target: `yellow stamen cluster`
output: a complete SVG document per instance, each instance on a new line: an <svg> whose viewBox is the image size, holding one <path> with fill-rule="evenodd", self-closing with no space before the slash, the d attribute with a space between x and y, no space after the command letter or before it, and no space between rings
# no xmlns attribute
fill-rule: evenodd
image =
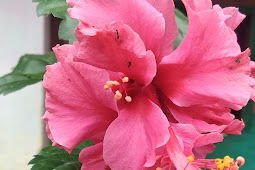
<svg viewBox="0 0 255 170"><path fill-rule="evenodd" d="M226 156L222 159L218 159L220 158L215 159L215 163L217 167L217 170L231 169L232 170L238 170L245 162L244 158L240 156L236 158L238 159L234 160L228 156Z"/></svg>
<svg viewBox="0 0 255 170"><path fill-rule="evenodd" d="M156 170L163 170L159 167L157 167Z"/></svg>
<svg viewBox="0 0 255 170"><path fill-rule="evenodd" d="M219 170L223 170L225 168L229 168L231 164L232 166L234 164L234 160L228 156L225 156L223 160L219 159L220 158L215 159L215 163L217 167Z"/></svg>
<svg viewBox="0 0 255 170"><path fill-rule="evenodd" d="M114 86L115 84L115 86L119 86L121 84L117 81L114 81L110 80L112 81L107 81L105 85L104 84L104 89L107 90L108 90ZM122 97L122 95L120 91L118 90L116 91L115 92L114 98L117 100L120 100ZM128 77L124 77L123 79L122 77L122 82L125 83L129 82L129 78ZM126 102L131 102L132 100L133 99L129 96L127 96L125 98ZM125 90L126 95L127 95L126 91Z"/></svg>

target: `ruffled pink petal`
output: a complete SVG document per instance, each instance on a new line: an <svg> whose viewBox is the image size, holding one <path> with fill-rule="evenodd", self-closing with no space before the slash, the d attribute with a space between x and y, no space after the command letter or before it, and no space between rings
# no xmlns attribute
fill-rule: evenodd
<svg viewBox="0 0 255 170"><path fill-rule="evenodd" d="M153 103L145 96L140 94L135 96L132 102L127 104L127 105L124 109L120 111L119 115L109 127L107 130L104 140L104 159L111 169L119 169L123 170L127 169L138 170L142 169L143 166L148 167L155 165L156 159L154 150L159 147L164 145L169 139L169 135L168 128L169 124L165 116L158 106Z"/></svg>
<svg viewBox="0 0 255 170"><path fill-rule="evenodd" d="M167 101L166 104L173 117L180 123L186 124L190 124L195 127L198 132L201 133L216 132L220 133L223 131L228 134L240 134L242 129L244 128L243 122L239 120L233 120L234 116L231 114L229 109L221 108L219 108L216 106L212 108L211 107L201 106L200 105L188 107L179 107L175 105L169 101Z"/></svg>
<svg viewBox="0 0 255 170"><path fill-rule="evenodd" d="M63 60L68 59L72 60L73 59L73 55L74 57L78 52L79 45L78 42L74 42L73 45L66 44L61 46L59 44L52 48L58 61L59 61Z"/></svg>
<svg viewBox="0 0 255 170"><path fill-rule="evenodd" d="M254 86L254 79L250 77L250 61L249 57L250 51L249 49L244 52L234 57L229 57L217 58L206 61L203 57L203 53L201 51L201 58L196 61L184 61L177 64L160 64L155 81L161 90L165 93L167 97L177 105L183 107L187 107L193 105L202 104L211 105L216 103L221 106L238 110L245 106L250 98L251 94L255 90L251 87ZM196 54L193 55L189 50L186 55L192 59ZM180 56L183 52L179 51Z"/></svg>
<svg viewBox="0 0 255 170"><path fill-rule="evenodd" d="M212 8L212 1L210 0L182 0L182 1L186 8L188 15L190 15L191 10L197 13L198 12L204 11L208 10Z"/></svg>
<svg viewBox="0 0 255 170"><path fill-rule="evenodd" d="M193 153L195 158L198 159L205 159L206 156L214 151L215 147L213 144L208 144L208 145L197 147L193 149Z"/></svg>
<svg viewBox="0 0 255 170"><path fill-rule="evenodd" d="M178 35L178 31L174 16L174 10L175 6L174 5L173 0L161 0L160 2L157 0L147 0L150 4L154 6L160 13L162 13L165 20L165 33L159 44L158 43L159 48L156 50L154 52L157 57L157 62L160 62L162 58L163 57L171 53L173 48L173 44L172 43L177 36Z"/></svg>
<svg viewBox="0 0 255 170"><path fill-rule="evenodd" d="M102 142L95 145L89 147L83 148L79 155L79 160L82 164L82 166L81 170L102 170L105 165L105 163L103 159L103 144Z"/></svg>
<svg viewBox="0 0 255 170"><path fill-rule="evenodd" d="M216 11L210 10L208 11L200 12L190 16L189 19L189 23L186 37L184 39L178 48L171 54L164 58L161 63L185 63L189 62L191 64L195 65L202 62L218 58L222 58L230 56L238 56L241 52L239 44L237 42L237 38L235 32L225 24L221 23L223 22L220 15Z"/></svg>
<svg viewBox="0 0 255 170"><path fill-rule="evenodd" d="M214 133L202 134L198 133L194 127L190 124L181 124L177 123L179 124L171 124L171 127L175 133L181 140L183 142L184 148L184 154L190 156L188 155L193 155L193 149L215 143L220 142L223 140L223 136L219 133Z"/></svg>
<svg viewBox="0 0 255 170"><path fill-rule="evenodd" d="M189 16L193 14L195 11L195 13L202 12L208 10L216 10L219 15L222 21L224 21L226 25L232 29L233 30L235 30L238 25L242 22L245 17L245 15L241 14L238 10L238 8L232 7L227 7L222 9L219 5L214 5L212 8L212 4L211 0L182 0L186 8L188 15Z"/></svg>
<svg viewBox="0 0 255 170"><path fill-rule="evenodd" d="M239 8L231 7L227 7L222 9L219 5L214 5L213 7L213 11L214 10L218 11L219 14L223 16L222 17L225 22L225 24L233 30L235 30L243 20L245 17L245 15L240 13L238 9Z"/></svg>
<svg viewBox="0 0 255 170"><path fill-rule="evenodd" d="M103 29L88 28L82 25L79 26L79 32L83 33L84 37L80 43L80 48L75 60L87 63L97 67L117 72L123 72L127 76L131 78L138 83L144 85L148 85L152 80L156 73L156 63L154 54L150 51L146 51L146 49L143 43L138 34L132 31L130 27L121 23L123 22L117 21L105 26Z"/></svg>
<svg viewBox="0 0 255 170"><path fill-rule="evenodd" d="M161 13L154 8L150 3L145 0L109 0L80 0L78 1L70 0L68 1L72 8L68 9L68 12L71 17L79 20L92 26L101 27L113 21L120 20L125 24L130 26L141 38L145 44L146 48L151 50L154 52L158 51L159 45L161 40L165 34L165 21ZM169 5L169 9L173 14L173 7ZM167 45L171 44L171 42L168 42ZM158 4L157 7L161 7Z"/></svg>
<svg viewBox="0 0 255 170"><path fill-rule="evenodd" d="M223 133L228 134L241 135L241 131L242 131L245 125L244 124L242 120L241 121L236 119L237 120L232 120L234 121L230 123L232 124L230 124L225 128L224 129L222 132Z"/></svg>
<svg viewBox="0 0 255 170"><path fill-rule="evenodd" d="M44 76L43 85L46 91L46 97L45 101L46 109L47 110L43 118L46 123L46 127L48 128L48 135L57 145L62 146L69 151L79 144L81 142L87 139L91 139L95 143L102 141L106 130L109 125L117 116L117 106L112 93L103 89L105 83L108 79L108 72L80 63L75 63L68 59L46 67L47 71Z"/></svg>
<svg viewBox="0 0 255 170"><path fill-rule="evenodd" d="M195 167L190 164L189 163L187 158L181 149L178 141L173 130L169 127L170 137L169 141L166 144L166 149L170 158L175 166L177 170L200 170L199 168Z"/></svg>

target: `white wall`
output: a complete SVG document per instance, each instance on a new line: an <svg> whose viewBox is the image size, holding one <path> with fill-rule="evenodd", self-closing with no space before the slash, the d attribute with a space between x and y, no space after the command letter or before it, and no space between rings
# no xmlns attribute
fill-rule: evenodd
<svg viewBox="0 0 255 170"><path fill-rule="evenodd" d="M27 165L28 161L31 160L32 156L40 151L42 144L42 129L43 123L41 119L43 112L43 95L44 93L41 86L41 82L28 87L6 96L0 96L0 170L24 170L31 169ZM1 76L11 71L11 70L16 64L20 56L26 53L44 53L44 42L45 36L44 27L44 19L36 17L36 4L31 2L33 0L7 0L9 1L0 0L0 70L0 76Z"/></svg>

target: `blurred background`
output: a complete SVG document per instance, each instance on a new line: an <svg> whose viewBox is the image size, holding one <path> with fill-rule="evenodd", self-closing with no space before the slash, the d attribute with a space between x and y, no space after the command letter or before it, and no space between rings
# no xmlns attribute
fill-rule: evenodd
<svg viewBox="0 0 255 170"><path fill-rule="evenodd" d="M0 158L0 170L27 170L31 168L26 164L32 159L33 155L37 154L42 147L46 146L48 142L44 130L44 125L41 117L44 112L44 93L40 82L5 96L0 96ZM9 73L16 64L21 56L25 54L43 54L49 52L52 46L63 42L59 41L57 32L60 20L52 17L45 18L43 17L38 18L36 14L36 4L29 0L22 1L16 0L5 1L1 0L0 13L0 19L1 27L0 36L2 40L0 44L1 53L0 58L0 76ZM253 105L251 102L243 111L233 112L237 118L244 119L246 125L242 136L227 136L224 142L216 145L217 149L210 157L214 158L229 155L234 158L240 155L245 156L247 164L241 169L255 169L255 161L252 160L255 156L255 147L254 143L255 137L255 117ZM240 7L241 12L245 13L247 16L243 23L236 29L240 46L244 50L249 46L252 51L252 58L255 59L255 0L216 0L212 1L219 4L223 7L228 6L235 6ZM184 12L184 8L180 1L176 0L176 6Z"/></svg>
<svg viewBox="0 0 255 170"><path fill-rule="evenodd" d="M37 83L16 92L10 94L6 96L0 95L0 152L0 170L24 170L31 169L26 165L31 159L33 155L39 152L43 143L43 124L41 117L44 111L44 93L41 86L41 83ZM20 57L26 53L38 54L42 54L46 52L46 46L47 36L46 21L43 17L38 18L36 14L36 4L31 2L33 0L15 0L5 1L1 0L0 13L0 24L1 22L0 35L1 39L0 44L0 48L1 52L0 57L0 76L9 73L11 70L17 63Z"/></svg>

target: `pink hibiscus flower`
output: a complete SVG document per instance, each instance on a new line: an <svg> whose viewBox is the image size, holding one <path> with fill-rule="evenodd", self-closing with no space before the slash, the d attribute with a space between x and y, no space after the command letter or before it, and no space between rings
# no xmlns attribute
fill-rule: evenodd
<svg viewBox="0 0 255 170"><path fill-rule="evenodd" d="M100 169L104 167L110 169L130 169L139 170L145 167L152 167L156 162L157 158L156 149L168 145L171 134L169 130L170 123L191 124L195 128L191 135L192 140L199 135L208 136L200 133L207 133L211 135L222 133L239 134L244 126L241 120L233 120L234 116L230 114L230 109L241 109L248 101L253 93L254 79L250 77L251 71L249 55L249 49L241 53L234 30L244 17L234 8L222 9L218 6L212 7L211 1L202 1L183 0L188 13L189 25L186 37L177 49L172 52L172 43L177 34L177 30L174 18L174 5L172 0L164 0L159 2L155 0L67 0L68 4L72 7L68 11L71 17L80 20L79 26L76 28L75 35L78 41L71 45L57 46L53 48L59 63L47 67L47 71L44 77L43 85L46 91L46 112L44 116L48 137L53 141L53 145L65 148L69 152L82 141L89 139L96 145L84 149L80 155L80 160L83 164L83 169ZM207 154L201 147L205 144L197 145L186 142L184 137L180 136L179 140L184 144L183 152L201 156ZM169 155L176 168L180 165L175 161L179 157L173 149ZM210 140L207 147L212 148L211 144L218 141Z"/></svg>

